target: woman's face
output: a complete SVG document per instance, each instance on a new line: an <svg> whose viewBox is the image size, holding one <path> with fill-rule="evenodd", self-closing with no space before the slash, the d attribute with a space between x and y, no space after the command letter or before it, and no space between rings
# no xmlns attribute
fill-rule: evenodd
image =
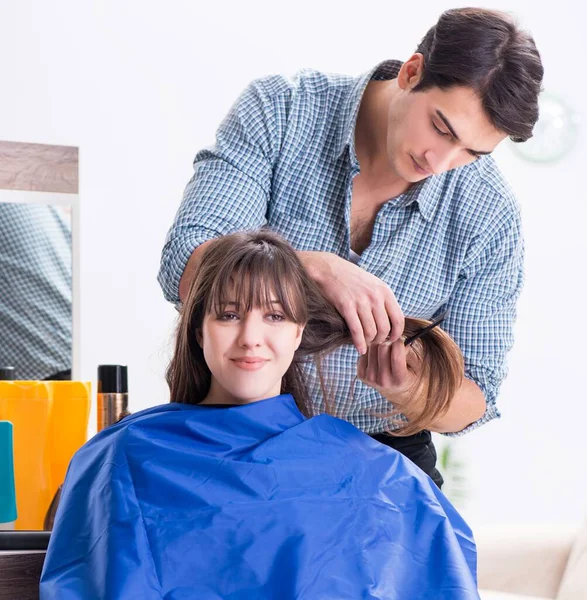
<svg viewBox="0 0 587 600"><path fill-rule="evenodd" d="M214 312L206 314L201 329L197 334L197 340L203 350L204 356L212 375L210 391L204 402L209 403L224 403L245 404L272 397L280 394L282 377L288 369L293 359L294 353L300 344L303 330L303 326L288 320L280 304L274 300L271 309L254 308L248 312L238 311L234 301L229 301L218 316Z"/></svg>

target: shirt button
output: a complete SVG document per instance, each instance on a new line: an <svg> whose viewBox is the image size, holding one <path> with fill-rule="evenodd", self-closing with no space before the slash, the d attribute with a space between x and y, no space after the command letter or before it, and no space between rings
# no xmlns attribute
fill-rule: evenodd
<svg viewBox="0 0 587 600"><path fill-rule="evenodd" d="M386 216L382 216L380 217L379 218L379 223L383 225L384 224L386 223L387 219L387 217Z"/></svg>

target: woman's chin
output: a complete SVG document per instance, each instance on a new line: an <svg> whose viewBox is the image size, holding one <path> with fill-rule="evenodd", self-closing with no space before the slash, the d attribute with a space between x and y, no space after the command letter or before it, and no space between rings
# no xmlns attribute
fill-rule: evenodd
<svg viewBox="0 0 587 600"><path fill-rule="evenodd" d="M257 388L243 389L241 388L237 390L230 390L229 393L234 400L234 404L247 404L269 398L280 394L276 394L271 390L264 388Z"/></svg>

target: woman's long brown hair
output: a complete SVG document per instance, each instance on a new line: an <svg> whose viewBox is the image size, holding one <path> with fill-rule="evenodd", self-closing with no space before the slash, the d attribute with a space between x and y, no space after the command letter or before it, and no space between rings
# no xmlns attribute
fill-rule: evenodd
<svg viewBox="0 0 587 600"><path fill-rule="evenodd" d="M255 307L270 307L273 295L279 301L287 318L305 327L301 343L289 368L282 379L281 392L291 394L306 417L315 414L315 404L309 394L304 373L304 363L312 359L316 364L327 412L331 411L320 363L321 357L343 345L352 343L352 337L344 318L325 297L316 283L312 280L292 247L280 236L268 230L232 234L213 240L204 253L180 315L176 331L175 350L166 375L172 402L199 404L209 392L211 375L196 336L207 313L221 313L229 291L239 310L248 311ZM421 374L413 390L415 400L422 403L423 409L419 417L406 424L393 409L393 398L389 398L391 411L378 417L395 419L400 428L389 433L402 436L420 432L446 413L464 375L463 357L457 345L445 331L435 328L413 344L422 361ZM419 331L429 321L406 318L404 335L409 336Z"/></svg>

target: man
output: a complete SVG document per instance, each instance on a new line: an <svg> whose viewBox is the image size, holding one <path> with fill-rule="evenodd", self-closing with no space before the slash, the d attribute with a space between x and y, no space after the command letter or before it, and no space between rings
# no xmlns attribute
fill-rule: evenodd
<svg viewBox="0 0 587 600"><path fill-rule="evenodd" d="M196 155L194 173L164 247L159 279L167 299L176 303L184 299L207 241L233 231L267 225L282 234L294 245L307 269L348 322L356 348L344 348L331 356L325 365L336 391L337 415L404 453L441 484L429 431L403 438L383 433L401 427L401 422L376 416L390 411L386 396L402 394L406 401L395 405L408 421L418 410L408 393L417 376L418 364L402 344L403 314L428 319L449 308L443 327L455 338L465 357L467 376L447 412L429 430L458 435L499 416L495 399L506 372L505 357L511 346L516 303L523 280L523 247L518 206L490 154L506 136L519 143L529 138L538 116L537 101L544 73L533 39L503 13L473 8L446 11L406 62L386 61L359 79L305 70L293 82L279 75L252 82L219 127L215 146ZM321 402L313 371L308 370L317 405ZM353 384L359 351L361 380Z"/></svg>
<svg viewBox="0 0 587 600"><path fill-rule="evenodd" d="M72 270L71 229L60 208L54 206L0 202L0 366L13 366L15 378L24 380L71 379L72 351Z"/></svg>

